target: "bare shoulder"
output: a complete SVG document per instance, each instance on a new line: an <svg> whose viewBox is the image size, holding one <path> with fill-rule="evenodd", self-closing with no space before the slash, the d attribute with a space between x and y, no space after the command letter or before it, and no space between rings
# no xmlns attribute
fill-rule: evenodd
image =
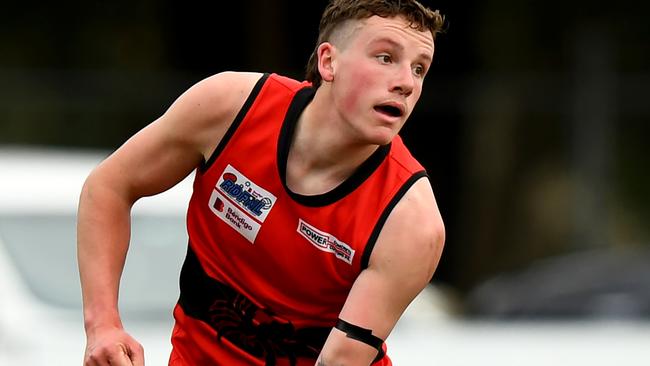
<svg viewBox="0 0 650 366"><path fill-rule="evenodd" d="M259 73L233 72L222 72L206 78L196 83L181 95L171 106L165 114L169 116L175 116L180 113L184 118L191 118L191 120L207 120L212 122L227 119L234 116L242 106L256 83L263 75Z"/></svg>
<svg viewBox="0 0 650 366"><path fill-rule="evenodd" d="M236 109L243 103L256 83L263 75L259 73L243 72L233 72L229 71L219 73L208 77L200 81L190 88L180 97L178 101L188 101L195 102L194 107L201 107L218 112L223 110Z"/></svg>
<svg viewBox="0 0 650 366"><path fill-rule="evenodd" d="M421 178L409 189L394 209L392 218L393 224L404 225L412 230L407 231L410 231L416 234L428 236L431 235L435 236L444 235L444 226L430 182L425 178Z"/></svg>
<svg viewBox="0 0 650 366"><path fill-rule="evenodd" d="M368 267L360 273L353 286L339 317L356 325L371 329L375 335L385 340L401 315L413 299L427 286L438 264L441 255L445 237L444 225L438 209L432 189L428 179L419 179L408 190L391 212L381 230L370 256ZM345 340L341 333L337 339Z"/></svg>
<svg viewBox="0 0 650 366"><path fill-rule="evenodd" d="M402 272L415 281L414 286L424 285L430 280L441 256L445 238L445 227L435 199L433 191L428 179L419 179L405 194L390 214L380 234L370 259L370 265L388 270L396 274Z"/></svg>
<svg viewBox="0 0 650 366"><path fill-rule="evenodd" d="M210 153L214 144L219 141L244 104L255 85L264 74L248 72L228 72L215 74L199 81L182 94L170 107L161 118L161 122L168 125L182 139L191 139L194 144L198 144L205 155Z"/></svg>

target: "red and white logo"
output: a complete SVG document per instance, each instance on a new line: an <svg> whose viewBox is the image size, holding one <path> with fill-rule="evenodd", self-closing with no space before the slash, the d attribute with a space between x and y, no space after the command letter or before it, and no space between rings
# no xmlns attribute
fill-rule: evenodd
<svg viewBox="0 0 650 366"><path fill-rule="evenodd" d="M307 223L301 219L299 221L297 231L313 245L320 250L334 254L336 258L341 260L351 265L356 251L347 244L341 241L334 236L326 232L320 230Z"/></svg>

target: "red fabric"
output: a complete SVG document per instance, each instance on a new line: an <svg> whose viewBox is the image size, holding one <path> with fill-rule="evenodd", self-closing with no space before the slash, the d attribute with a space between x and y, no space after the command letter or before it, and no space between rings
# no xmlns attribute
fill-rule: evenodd
<svg viewBox="0 0 650 366"><path fill-rule="evenodd" d="M361 270L361 259L366 245L381 214L395 194L414 173L424 169L413 159L397 136L394 140L389 154L375 171L358 187L341 199L322 207L309 207L295 201L284 188L278 169L278 142L285 115L296 93L309 85L273 74L266 82L238 128L213 164L205 171L197 172L187 220L190 243L206 273L211 277L233 288L261 308L270 310L279 318L291 322L296 327L333 327L352 285ZM172 338L173 348L170 365L264 365L264 360L255 358L238 349L223 338L217 343L216 332L208 324L188 317L178 305L174 312L176 322ZM251 188L251 197L242 198L251 206L249 210L232 195L220 184L225 184L238 192L234 184L241 184L244 189ZM238 223L244 233L248 224L259 224L260 228L252 242L232 227ZM355 250L350 264L344 261L346 249ZM319 249L318 244L325 245L331 251L341 251L343 259L330 252ZM260 208L265 197L272 203L271 209ZM313 365L315 361L302 359L297 365ZM390 359L385 357L376 365L391 365ZM278 366L289 361L279 358ZM219 217L228 214L229 220Z"/></svg>

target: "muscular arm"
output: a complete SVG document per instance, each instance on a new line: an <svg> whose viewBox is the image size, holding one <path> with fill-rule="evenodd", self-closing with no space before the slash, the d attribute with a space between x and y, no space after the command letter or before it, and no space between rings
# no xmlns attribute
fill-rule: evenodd
<svg viewBox="0 0 650 366"><path fill-rule="evenodd" d="M260 75L256 74L222 73L201 81L178 98L164 115L137 133L96 168L87 178L80 196L77 227L78 259L82 291L85 327L88 340L85 361L88 365L105 365L108 360L116 360L115 352L123 352L130 356L135 365L141 364L142 351L140 346L123 332L117 305L119 284L128 248L130 235L130 209L139 198L156 194L167 190L184 178L210 154L226 131Z"/></svg>
<svg viewBox="0 0 650 366"><path fill-rule="evenodd" d="M429 182L425 179L419 179L394 208L380 234L370 259L368 268L361 273L355 282L340 314L340 318L354 325L371 330L373 335L385 340L408 305L429 282L438 264L442 251L444 240L444 227ZM378 353L375 349L359 341L348 338L346 334L335 328L331 331L317 362L317 366L342 366L370 365Z"/></svg>

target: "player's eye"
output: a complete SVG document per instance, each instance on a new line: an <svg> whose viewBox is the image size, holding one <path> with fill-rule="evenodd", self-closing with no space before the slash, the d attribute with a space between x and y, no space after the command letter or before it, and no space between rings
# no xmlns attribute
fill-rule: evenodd
<svg viewBox="0 0 650 366"><path fill-rule="evenodd" d="M390 55L384 54L383 54L376 56L376 57L380 63L385 64L390 64L392 61L392 59Z"/></svg>
<svg viewBox="0 0 650 366"><path fill-rule="evenodd" d="M425 68L421 65L416 65L413 69L414 74L418 76L424 76L425 72Z"/></svg>

